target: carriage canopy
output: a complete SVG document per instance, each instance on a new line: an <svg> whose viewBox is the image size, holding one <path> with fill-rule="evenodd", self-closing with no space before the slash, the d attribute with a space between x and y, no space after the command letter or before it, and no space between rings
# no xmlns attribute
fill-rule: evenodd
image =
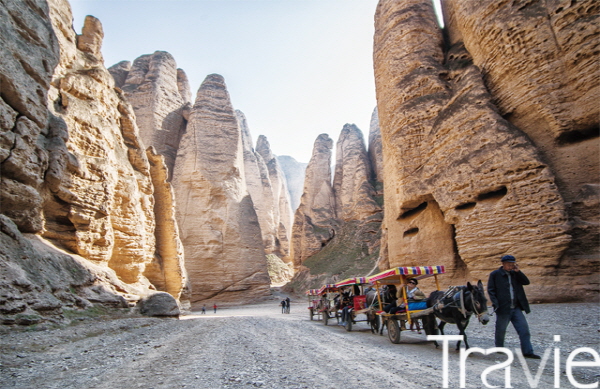
<svg viewBox="0 0 600 389"><path fill-rule="evenodd" d="M415 266L413 267L396 267L366 278L369 283L386 281L398 279L398 276L403 276L406 278L412 278L421 279L436 275L443 274L445 273L445 266Z"/></svg>
<svg viewBox="0 0 600 389"><path fill-rule="evenodd" d="M339 282L335 284L335 287L339 288L339 287L356 285L360 285L370 283L367 281L367 277L352 277L354 278L349 278Z"/></svg>

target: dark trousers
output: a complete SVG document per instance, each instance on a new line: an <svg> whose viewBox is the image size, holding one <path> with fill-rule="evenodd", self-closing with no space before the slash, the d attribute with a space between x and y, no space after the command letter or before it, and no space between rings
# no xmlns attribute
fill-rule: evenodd
<svg viewBox="0 0 600 389"><path fill-rule="evenodd" d="M519 308L511 309L510 314L497 314L495 332L495 347L504 347L504 341L506 332L509 322L512 323L520 339L521 348L523 355L533 354L533 347L530 338L531 338L528 324L524 314Z"/></svg>

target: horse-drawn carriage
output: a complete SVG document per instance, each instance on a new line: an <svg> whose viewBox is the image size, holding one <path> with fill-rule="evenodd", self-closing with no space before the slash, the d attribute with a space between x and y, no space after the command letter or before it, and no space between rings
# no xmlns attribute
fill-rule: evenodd
<svg viewBox="0 0 600 389"><path fill-rule="evenodd" d="M370 284L365 277L353 277L334 284L341 291L341 300L338 306L338 314L341 318L342 324L347 331L351 331L354 323L361 322L365 322L370 326L372 333L377 331L376 309L372 301L367 304L366 288Z"/></svg>
<svg viewBox="0 0 600 389"><path fill-rule="evenodd" d="M306 294L308 298L308 304L309 314L310 320L314 320L314 316L319 315L320 315L319 307L320 303L320 298L318 293L318 289L309 289L306 293Z"/></svg>
<svg viewBox="0 0 600 389"><path fill-rule="evenodd" d="M380 307L384 307L381 290L384 285L395 285L402 295L397 299L402 302L404 309L395 313L388 313L382 310L378 311L377 314L381 319L382 328L387 325L388 331L388 336L391 342L396 344L400 342L401 334L401 330L406 330L407 326L420 319L423 319L423 326L426 334L433 334L436 330L436 320L432 317L433 307L427 308L427 304L424 300L417 303L408 299L406 291L407 282L411 279L417 279L417 280L434 277L435 281L436 289L440 290L438 275L446 273L444 266L416 266L414 267L399 267L393 268L372 276L367 277L367 281L375 285L377 293L377 298Z"/></svg>
<svg viewBox="0 0 600 389"><path fill-rule="evenodd" d="M326 284L316 291L319 297L320 295L316 308L316 312L321 315L321 319L324 325L328 325L329 319L334 318L338 321L337 311L335 308L335 304L334 300L338 294L339 289L333 284Z"/></svg>

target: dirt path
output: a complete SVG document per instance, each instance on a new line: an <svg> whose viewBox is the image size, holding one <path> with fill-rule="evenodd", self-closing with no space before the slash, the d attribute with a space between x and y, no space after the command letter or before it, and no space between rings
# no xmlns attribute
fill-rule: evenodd
<svg viewBox="0 0 600 389"><path fill-rule="evenodd" d="M205 315L193 314L179 320L133 317L114 320L95 320L59 329L40 331L3 333L1 344L0 388L221 388L361 388L375 386L381 388L442 388L442 351L415 332L402 332L402 344L391 344L387 337L371 334L365 323L357 323L351 333L336 325L324 326L320 321L310 321L304 303L293 304L291 314L282 314L277 301L235 309L220 309L215 315L211 310ZM591 347L597 351L600 343L600 309L597 304L535 304L529 317L535 350L542 355L546 348L559 346L561 350L561 388L573 387L565 375L565 362L569 352L579 347ZM498 355L471 354L467 362L467 388L485 388L479 375L486 368L506 359ZM471 347L493 348L493 324L482 326L474 320L467 331ZM517 388L530 388L522 367L515 355L511 370L511 384ZM458 354L452 350L449 354L449 388L459 388ZM574 368L574 374L580 383L600 381L600 370L596 368ZM538 388L554 388L552 359L547 363ZM503 369L488 374L489 384L504 387ZM507 340L508 348L518 347L518 339L511 327ZM526 360L534 377L541 361ZM456 327L449 325L447 334L457 334ZM561 335L561 343L553 343L553 335Z"/></svg>

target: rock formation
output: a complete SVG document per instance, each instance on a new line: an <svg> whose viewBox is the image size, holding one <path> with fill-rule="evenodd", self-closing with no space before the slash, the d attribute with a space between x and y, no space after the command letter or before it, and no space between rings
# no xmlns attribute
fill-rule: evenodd
<svg viewBox="0 0 600 389"><path fill-rule="evenodd" d="M376 213L382 211L374 199L375 193L372 183L372 170L369 157L366 150L362 132L354 124L345 124L337 141L335 172L333 186L336 202L336 216L343 221L361 220Z"/></svg>
<svg viewBox="0 0 600 389"><path fill-rule="evenodd" d="M186 256L186 265L192 289L192 303L202 301L243 303L269 295L269 277L260 227L253 203L246 186L241 132L222 76L214 74L206 77L198 91L186 131L180 143L172 182L175 190L177 202L177 218Z"/></svg>
<svg viewBox="0 0 600 389"><path fill-rule="evenodd" d="M186 104L189 100L189 86L184 72L177 68L175 60L169 53L162 51L156 51L155 53L141 56L134 61L122 87L127 99L133 106L141 137L146 145L155 147L158 153L164 156L171 176L173 171L179 143L187 122L185 111L190 109ZM116 73L116 68L112 73Z"/></svg>
<svg viewBox="0 0 600 389"><path fill-rule="evenodd" d="M286 179L286 181L290 199L290 204L293 212L295 212L300 204L300 200L303 192L305 175L307 164L298 162L292 156L277 156L277 159Z"/></svg>
<svg viewBox="0 0 600 389"><path fill-rule="evenodd" d="M155 257L155 227L153 187L149 165L131 107L114 83L113 78L103 65L101 50L103 31L99 20L88 16L81 35L76 35L72 27L72 15L67 1L54 0L22 3L3 1L0 10L0 23L3 27L0 45L3 60L0 66L1 97L0 102L0 156L2 184L0 188L0 273L0 314L3 323L31 324L49 317L61 320L63 308L89 308L93 302L122 307L134 302L154 288L144 275L145 268Z"/></svg>
<svg viewBox="0 0 600 389"><path fill-rule="evenodd" d="M115 86L119 88L122 88L126 81L128 75L131 69L131 62L124 60L108 68L109 73L111 74L114 80Z"/></svg>
<svg viewBox="0 0 600 389"><path fill-rule="evenodd" d="M286 286L286 290L297 291L318 287L326 283L336 282L348 277L371 274L376 271L380 248L382 213L372 182L372 169L369 156L366 150L362 133L354 124L347 124L343 127L337 143L335 173L332 190L336 219L330 219L328 227L333 231L329 240L323 241L320 248L313 244L311 253L303 258L291 283ZM316 188L307 185L311 182L309 175L313 168L312 159L307 170L306 188L295 220L294 233L301 220L308 227L313 219L304 216L300 211L305 209L304 199L313 197ZM306 243L319 242L320 237L316 235L324 229L320 226L316 228L304 228L304 234L293 234L293 247L306 247ZM324 203L314 202L313 212L318 214ZM317 165L324 170L323 165ZM295 253L294 260L298 259Z"/></svg>
<svg viewBox="0 0 600 389"><path fill-rule="evenodd" d="M304 185L304 189L300 204L294 215L294 223L292 233L292 255L295 267L299 267L303 261L320 251L335 236L335 228L338 224L336 215L335 198L331 181L331 150L333 146L333 140L326 134L320 134L315 142L312 155L307 167Z"/></svg>
<svg viewBox="0 0 600 389"><path fill-rule="evenodd" d="M149 147L146 152L150 165L151 176L154 188L154 211L156 222L155 234L156 240L156 251L152 262L146 268L144 274L157 289L167 292L182 303L184 308L188 308L190 293L187 274L185 266L183 246L179 238L179 231L176 219L174 192L172 187L168 180L168 170L163 156L157 153L153 147Z"/></svg>
<svg viewBox="0 0 600 389"><path fill-rule="evenodd" d="M369 136L368 152L373 172L373 180L375 183L375 189L379 195L383 195L383 189L382 185L383 181L383 159L381 135L379 123L378 111L376 106L371 116Z"/></svg>
<svg viewBox="0 0 600 389"><path fill-rule="evenodd" d="M276 218L278 211L275 207L276 204L272 184L266 164L262 157L253 147L253 142L245 115L241 111L237 110L235 112L240 129L242 140L244 167L246 186L253 202L261 229L263 243L265 250L265 254L271 254L276 250L277 230Z"/></svg>
<svg viewBox="0 0 600 389"><path fill-rule="evenodd" d="M257 142L256 150L266 164L272 188L274 201L273 205L276 243L274 253L276 254L286 262L290 262L290 243L292 223L292 212L288 190L284 173L282 171L277 158L272 152L268 140L264 135L259 135Z"/></svg>
<svg viewBox="0 0 600 389"><path fill-rule="evenodd" d="M573 231L570 222L577 220L565 201L570 195L565 191L563 174L555 169L543 146L538 146L537 136L546 139L544 144L554 143L562 159L579 150L582 154L593 143L597 152L597 133L590 136L590 125L598 126L598 84L596 80L577 90L581 76L593 74L590 61L596 42L579 28L588 24L597 7L583 7L578 15L568 10L548 9L538 3L526 5L490 1L472 2L450 1L444 3L449 17L447 25L451 46L446 48L430 1L394 1L382 0L377 7L374 58L378 106L384 156L385 220L389 266L412 265L446 265L450 273L443 283L452 284L474 279L486 280L490 271L498 267L500 255L514 254L527 270L532 283L528 290L531 299L551 301L583 297L581 291L597 290L596 251L587 249L581 260L569 254ZM590 195L597 186L598 177L590 178L586 167L579 177ZM571 280L575 272L582 276L577 287L571 282L560 283L568 286L557 292L557 277ZM547 31L564 29L561 36L577 37L570 48L561 37L547 35ZM592 231L598 223L597 215L587 221ZM522 132L525 127L535 129L537 135ZM572 71L564 78L564 65ZM558 114L560 121L547 119ZM569 109L579 104L586 109ZM594 104L596 114L589 111Z"/></svg>

